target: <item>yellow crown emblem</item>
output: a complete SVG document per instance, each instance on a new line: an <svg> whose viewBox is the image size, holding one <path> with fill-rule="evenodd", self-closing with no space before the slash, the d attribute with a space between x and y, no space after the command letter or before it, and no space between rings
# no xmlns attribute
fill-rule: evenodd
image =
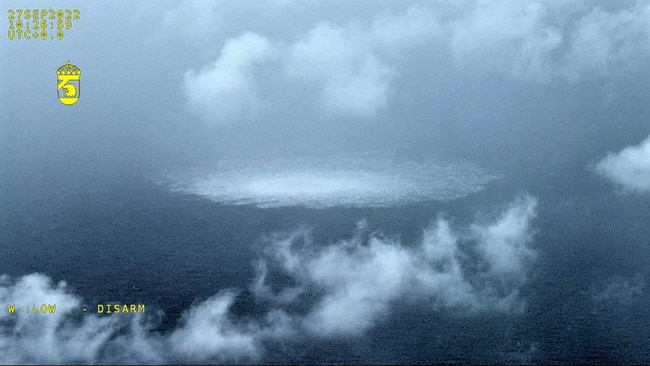
<svg viewBox="0 0 650 366"><path fill-rule="evenodd" d="M76 66L71 64L72 63L68 60L66 64L62 66L57 69L57 75L79 75L81 74L81 70Z"/></svg>
<svg viewBox="0 0 650 366"><path fill-rule="evenodd" d="M79 99L81 87L80 80L81 71L78 67L74 65L68 60L66 64L57 69L57 95L60 102L66 105L71 105L76 103Z"/></svg>

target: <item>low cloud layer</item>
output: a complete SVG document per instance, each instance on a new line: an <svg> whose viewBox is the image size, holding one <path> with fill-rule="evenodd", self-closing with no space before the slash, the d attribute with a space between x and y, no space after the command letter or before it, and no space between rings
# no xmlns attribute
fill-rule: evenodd
<svg viewBox="0 0 650 366"><path fill-rule="evenodd" d="M302 323L309 332L321 336L360 334L387 316L392 305L400 301L431 301L437 306L460 309L471 312L490 310L507 312L520 311L523 305L518 296L518 290L526 281L527 272L536 252L529 247L532 238L530 225L535 213L536 199L525 197L515 201L493 224L473 225L467 233L461 234L452 229L448 221L440 219L424 232L421 242L414 246L407 246L396 240L365 232L365 222L360 222L354 238L322 247L315 244L308 231L302 230L283 238L273 237L266 251L268 257L260 263L260 276L254 287L257 296L270 298L280 306L323 294L310 311L303 315ZM276 292L277 286L266 278L291 278L295 285Z"/></svg>
<svg viewBox="0 0 650 366"><path fill-rule="evenodd" d="M628 147L617 153L610 153L596 165L597 172L614 182L629 190L639 192L650 192L650 137L638 145Z"/></svg>
<svg viewBox="0 0 650 366"><path fill-rule="evenodd" d="M629 305L640 298L643 294L645 289L645 284L642 275L638 274L631 278L622 278L618 277L612 279L608 282L599 286L594 287L591 292L592 298L596 307L601 308L605 308L615 306Z"/></svg>
<svg viewBox="0 0 650 366"><path fill-rule="evenodd" d="M170 334L164 336L149 329L155 324L155 317L144 318L138 314L110 316L101 316L81 313L82 299L70 291L65 282L55 284L44 274L30 274L13 281L4 275L1 279L0 300L1 304L17 304L16 313L0 312L0 364L45 363L61 364L68 363L172 363L182 361L198 362L236 360L254 360L258 358L255 330L240 324L235 326L231 320L228 311L234 300L234 293L223 292L195 306L185 313L180 326ZM56 312L52 314L34 314L25 310L23 306L43 303L56 304Z"/></svg>
<svg viewBox="0 0 650 366"><path fill-rule="evenodd" d="M46 275L32 274L13 280L5 276L0 279L0 303L15 303L18 307L16 315L0 311L0 363L94 363L255 362L263 360L266 344L270 342L298 342L305 337L351 337L361 335L378 323L387 320L393 308L402 301L417 302L433 305L432 311L441 307L459 310L470 314L483 311L520 312L524 303L517 293L525 281L536 252L529 247L532 239L531 222L535 215L536 200L530 197L522 197L514 202L490 223L475 224L466 229L454 230L446 220L440 219L423 232L422 240L414 246L368 231L366 223L361 221L352 239L327 244L314 242L308 230L302 229L290 234L275 234L268 237L257 265L260 272L251 285L257 300L269 304L267 312L258 319L246 319L233 316L230 309L237 295L236 291L223 291L187 310L177 328L165 334L155 331L156 317L124 316L101 316L81 312L82 300L71 292L64 281L55 285ZM57 303L57 313L48 315L26 314L21 306L35 302ZM497 248L503 252L500 258L492 255Z"/></svg>
<svg viewBox="0 0 650 366"><path fill-rule="evenodd" d="M185 73L185 92L190 108L201 116L206 122L218 124L228 124L258 118L262 112L264 102L258 95L256 82L253 76L253 70L255 65L265 61L272 57L273 53L272 45L265 39L253 33L246 33L237 38L229 40L224 46L218 59L213 63L205 67L200 71L190 70Z"/></svg>
<svg viewBox="0 0 650 366"><path fill-rule="evenodd" d="M326 23L322 23L315 26L306 37L302 38L290 47L289 56L287 60L286 71L290 78L315 85L320 95L320 102L328 111L348 113L356 116L367 117L374 115L377 111L386 105L387 93L392 76L392 70L375 56L368 48L364 38L360 35L351 34L345 29L338 28Z"/></svg>
<svg viewBox="0 0 650 366"><path fill-rule="evenodd" d="M252 68L253 64L266 64L259 68L259 73L273 74L278 69L283 70L281 75L275 75L270 79L279 84L274 87L290 88L301 93L300 97L304 98L304 90L312 91L316 98L311 100L332 116L345 115L361 118L371 118L387 105L389 89L395 73L384 57L386 53L404 51L410 44L419 43L432 36L431 31L436 25L430 14L424 12L419 8L413 8L398 16L380 16L371 24L363 26L353 24L339 25L324 21L316 24L305 34L299 35L294 41L268 40L263 36L249 32L235 38L227 40L218 59L198 72L191 69L185 76L185 88L190 107L201 115L208 122L237 122L244 117L251 119L264 118L259 113L260 98L256 88L256 81ZM273 59L271 50L275 50L278 57ZM273 95L266 95L271 100Z"/></svg>
<svg viewBox="0 0 650 366"><path fill-rule="evenodd" d="M403 56L406 52L432 55L423 60L421 73L427 74L431 68L448 67L445 63L451 62L452 68L468 75L497 73L504 77L526 82L573 81L625 74L644 65L650 57L650 27L647 20L650 15L650 6L642 2L630 3L608 9L589 2L555 2L498 0L451 3L438 2L424 5L414 4L357 18L353 16L319 21L298 27L291 36L280 37L260 32L252 33L247 29L240 30L240 35L226 40L218 59L200 72L189 71L186 75L185 85L190 106L199 110L206 120L237 122L243 109L257 111L260 100L282 104L281 100L274 99L274 90L297 95L288 99L294 102L297 97L332 117L346 116L357 119L373 118L389 107L402 76L409 73ZM291 4L283 8L289 14L311 14L314 10L308 5ZM189 23L208 24L206 13L222 20L217 10L208 8ZM263 79L267 84L267 95L260 96L254 85ZM261 77L253 75L247 65L258 63ZM266 56L272 47L279 57L272 59ZM277 3L267 4L269 10L277 11ZM197 5L191 1L187 6L193 9ZM226 62L235 57L237 62Z"/></svg>

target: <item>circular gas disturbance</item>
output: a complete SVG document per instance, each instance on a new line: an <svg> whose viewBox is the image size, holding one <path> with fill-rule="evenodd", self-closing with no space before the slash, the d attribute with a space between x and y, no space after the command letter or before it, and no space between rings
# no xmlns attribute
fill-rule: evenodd
<svg viewBox="0 0 650 366"><path fill-rule="evenodd" d="M469 163L434 161L425 163L407 162L396 162L380 157L360 158L322 158L235 160L221 161L211 171L187 175L175 174L170 175L173 190L199 195L223 204L236 205L252 205L262 208L301 206L312 208L342 207L389 207L424 202L456 199L480 191L484 185L497 177Z"/></svg>

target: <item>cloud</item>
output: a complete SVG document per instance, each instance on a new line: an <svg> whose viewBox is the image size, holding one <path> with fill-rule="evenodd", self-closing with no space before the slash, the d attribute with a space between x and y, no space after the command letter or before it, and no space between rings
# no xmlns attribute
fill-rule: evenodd
<svg viewBox="0 0 650 366"><path fill-rule="evenodd" d="M368 30L367 30L369 41L376 49L399 53L410 48L420 46L433 40L439 40L444 34L439 20L435 13L432 9L417 5L413 5L401 13L382 13L376 16Z"/></svg>
<svg viewBox="0 0 650 366"><path fill-rule="evenodd" d="M264 103L258 95L257 84L253 75L253 69L255 65L271 58L274 53L273 47L269 41L254 33L245 33L237 38L228 40L225 44L218 59L210 65L200 71L190 70L185 73L184 80L185 93L189 107L203 118L207 123L228 124L258 118L262 112Z"/></svg>
<svg viewBox="0 0 650 366"><path fill-rule="evenodd" d="M568 78L575 79L585 74L606 75L620 75L635 67L645 64L650 56L650 25L647 20L650 16L650 5L637 1L636 4L616 11L608 12L599 7L593 8L576 22L573 32L569 36L571 47L565 56L565 72Z"/></svg>
<svg viewBox="0 0 650 366"><path fill-rule="evenodd" d="M384 14L364 25L354 22L340 26L325 21L315 24L309 31L290 42L276 40L270 41L251 32L227 41L219 59L199 72L190 69L185 76L186 96L191 107L207 120L220 123L256 117L263 102L257 92L257 81L252 72L253 65L267 65L266 71L275 70L273 62L279 62L284 71L284 80L275 80L281 83L301 83L313 87L317 94L318 104L331 114L365 118L373 117L387 105L391 84L396 74L385 54L396 53L417 44L430 37L436 26L431 14L418 7L412 7L403 14ZM206 15L196 18L201 24ZM272 57L281 53L285 55L280 58ZM303 86L297 90L305 90Z"/></svg>
<svg viewBox="0 0 650 366"><path fill-rule="evenodd" d="M450 23L451 31L450 47L457 63L465 67L474 67L495 69L503 73L511 73L516 77L530 79L543 78L548 71L550 54L562 44L562 36L558 30L550 26L546 22L548 10L545 6L537 2L523 1L477 1L476 6L459 19Z"/></svg>
<svg viewBox="0 0 650 366"><path fill-rule="evenodd" d="M392 82L397 73L386 54L394 54L419 44L433 36L437 28L437 24L432 14L419 7L413 6L402 14L381 14L368 24L361 22L351 22L341 26L325 22L318 23L308 32L291 45L285 65L286 72L290 79L303 81L315 85L321 94L320 102L330 112L364 118L373 117L387 105Z"/></svg>
<svg viewBox="0 0 650 366"><path fill-rule="evenodd" d="M508 211L494 224L485 226L477 225L473 225L472 228L479 241L484 244L478 247L482 254L489 264L493 272L500 274L509 274L514 275L523 273L522 266L525 262L526 258L534 258L535 253L526 245L530 240L529 221L534 215L534 211L536 206L535 201L531 198L524 198L523 200L512 205Z"/></svg>
<svg viewBox="0 0 650 366"><path fill-rule="evenodd" d="M0 337L0 362L5 363L37 363L41 362L64 363L71 360L88 363L95 362L99 351L116 333L118 329L125 325L116 323L117 318L86 317L80 322L74 322L73 314L80 311L81 300L68 292L65 281L54 285L49 278L41 274L33 274L22 277L13 286L7 276L3 276L0 291L0 301L4 304L17 304L21 305L46 302L50 304L56 304L56 313L47 315L26 313L25 307L19 307L15 316L3 311L0 315L2 330Z"/></svg>
<svg viewBox="0 0 650 366"><path fill-rule="evenodd" d="M591 291L592 298L596 306L603 308L603 307L627 305L631 304L634 300L638 299L644 292L645 284L641 275L637 273L634 277L626 279L622 278L615 278L603 285L598 287L594 286Z"/></svg>
<svg viewBox="0 0 650 366"><path fill-rule="evenodd" d="M235 298L235 292L224 292L194 306L184 314L182 326L174 331L169 338L169 342L179 358L196 362L203 362L214 361L215 357L221 361L249 359L258 359L260 355L259 334L259 327L254 324L243 324L235 325L230 318L229 310Z"/></svg>
<svg viewBox="0 0 650 366"><path fill-rule="evenodd" d="M101 316L81 310L82 299L71 293L65 282L54 283L44 274L30 274L14 280L6 276L0 277L0 304L17 304L16 313L0 312L0 363L173 363L258 362L263 359L266 346L278 342L299 342L306 337L345 337L362 335L379 322L386 321L392 309L402 301L419 302L439 307L475 312L480 311L520 312L524 302L518 295L519 288L525 283L529 265L534 258L534 251L528 247L531 241L531 221L534 216L536 201L530 197L522 197L506 208L492 223L471 225L470 229L454 231L446 220L440 219L424 231L421 242L416 245L407 245L368 230L367 222L360 221L353 238L332 243L316 243L306 228L287 234L274 234L269 236L258 264L258 275L251 284L256 298L268 305L267 312L256 319L236 317L230 310L238 292L225 290L185 310L176 328L166 333L155 330L162 314ZM23 305L43 302L57 305L56 313L47 315L24 313ZM488 254L498 247L505 259L496 260Z"/></svg>
<svg viewBox="0 0 650 366"><path fill-rule="evenodd" d="M616 154L610 153L596 165L596 171L600 174L627 189L638 192L650 192L650 136L638 145L628 147Z"/></svg>
<svg viewBox="0 0 650 366"><path fill-rule="evenodd" d="M374 238L366 245L357 238L350 241L344 241L326 246L320 250L316 249L308 231L301 229L286 238L274 240L270 247L266 249L270 260L278 262L273 264L298 283L299 287L289 288L293 295L287 296L286 290L281 291L279 299L281 303L299 300L300 296L311 290L317 293L323 291L325 294L308 314L301 318L301 323L310 333L320 335L360 335L373 325L379 316L387 314L390 303L401 290L410 268L412 258L406 249L395 243L386 243ZM265 270L257 283L258 294L268 296L271 291L261 285L268 274ZM303 243L302 249L296 247Z"/></svg>
<svg viewBox="0 0 650 366"><path fill-rule="evenodd" d="M413 247L404 246L395 240L364 232L367 224L360 222L354 238L323 246L315 243L308 230L300 230L287 236L270 238L254 289L258 296L269 298L280 306L293 303L302 299L318 299L307 313L301 315L301 322L309 333L320 336L350 336L362 334L376 323L385 319L393 304L400 301L429 299L439 306L464 309L470 311L520 311L523 305L518 296L518 290L525 283L528 267L536 253L528 246L531 241L530 223L534 215L536 200L525 196L512 204L493 224L472 226L471 234L460 234L453 231L446 220L439 219L434 226L424 231L421 243ZM271 278L288 278L292 280L293 285L287 288L274 283ZM496 257L496 251L501 251L501 258ZM280 286L281 291L272 291Z"/></svg>
<svg viewBox="0 0 650 366"><path fill-rule="evenodd" d="M393 75L392 69L378 58L368 47L367 41L363 34L359 34L352 30L335 27L327 23L321 23L314 27L307 36L293 44L290 48L288 59L285 68L289 77L295 79L315 84L320 88L321 102L328 110L361 117L370 117L386 105L388 89Z"/></svg>
<svg viewBox="0 0 650 366"><path fill-rule="evenodd" d="M407 5L401 10L381 10L364 17L346 16L320 19L314 14L318 9L308 5L297 6L273 2L254 6L277 15L284 8L289 16L304 12L316 21L307 28L302 24L289 32L282 27L276 36L277 20L264 28L265 36L245 31L241 36L227 40L218 60L199 71L189 70L185 75L186 98L190 108L210 123L226 124L254 119L293 98L276 98L267 90L277 90L281 93L297 93L308 102L312 101L330 117L345 116L357 119L372 119L388 108L401 76L410 72L403 62L412 51L429 52L434 56L417 67L434 68L450 61L456 69L464 74L495 73L518 80L542 82L558 79L574 81L626 73L646 64L650 55L650 26L646 20L650 15L650 5L638 3L605 9L591 2L476 0L453 4L440 2L423 5ZM200 2L189 2L168 12L163 23L195 13L188 27L206 28L214 17L224 18L220 10ZM268 95L262 96L259 89L264 89Z"/></svg>
<svg viewBox="0 0 650 366"><path fill-rule="evenodd" d="M524 80L547 81L553 78L563 78L574 81L590 77L600 77L606 75L619 75L643 64L650 55L650 26L647 21L650 11L650 6L641 2L632 5L620 6L608 11L593 2L555 2L492 0L480 0L460 11L446 23L449 29L451 50L457 64L464 69L492 70Z"/></svg>
<svg viewBox="0 0 650 366"><path fill-rule="evenodd" d="M0 312L0 364L44 363L172 363L180 361L213 362L228 360L258 360L259 350L256 338L255 328L245 324L234 324L228 312L234 298L234 293L224 292L196 305L184 314L181 326L167 336L151 330L155 323L155 317L144 318L137 314L133 316L101 316L81 312L81 299L69 291L65 282L54 283L44 274L33 274L24 276L13 283L6 275L0 279L0 304L17 304L16 313ZM55 313L46 315L27 313L20 306L44 303L57 305Z"/></svg>

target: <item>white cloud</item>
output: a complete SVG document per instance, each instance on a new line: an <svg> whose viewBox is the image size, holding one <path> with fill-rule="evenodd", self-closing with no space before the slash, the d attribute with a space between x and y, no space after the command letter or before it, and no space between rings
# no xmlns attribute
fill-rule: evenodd
<svg viewBox="0 0 650 366"><path fill-rule="evenodd" d="M484 226L478 225L473 225L473 230L482 244L480 249L491 268L495 273L504 274L520 274L527 258L534 258L535 253L526 245L530 240L530 234L529 221L535 214L535 202L532 198L528 197L521 202L514 203L502 218L497 222L491 225Z"/></svg>
<svg viewBox="0 0 650 366"><path fill-rule="evenodd" d="M253 33L245 33L237 38L228 40L223 48L219 57L215 62L199 71L190 70L185 73L184 81L185 93L190 108L195 112L203 117L207 123L228 124L258 118L262 112L265 102L258 96L257 84L253 75L254 66L273 57L274 51L273 47L268 40Z"/></svg>
<svg viewBox="0 0 650 366"><path fill-rule="evenodd" d="M449 23L452 36L450 45L457 62L465 68L495 70L519 79L543 81L558 77L575 81L580 79L608 75L618 75L645 64L650 56L650 25L647 20L650 16L650 5L640 2L630 5L623 5L607 11L593 2L574 2L491 0L479 0L458 15Z"/></svg>
<svg viewBox="0 0 650 366"><path fill-rule="evenodd" d="M517 291L525 282L529 264L535 253L528 246L531 240L530 222L534 215L535 200L527 197L516 201L489 225L472 225L470 230L454 231L446 220L441 219L424 231L421 243L412 247L369 231L366 221L360 222L353 238L332 243L315 243L308 229L301 229L291 234L272 234L260 261L259 274L252 286L258 299L270 300L268 312L259 319L244 319L234 316L230 310L237 294L232 291L223 291L193 306L184 313L177 328L166 334L153 330L157 317L102 315L81 312L82 300L68 289L64 281L56 284L43 274L27 275L14 281L6 276L0 277L0 304L17 304L16 314L0 311L0 363L172 363L257 362L263 359L266 342L298 342L306 335L331 337L360 335L388 317L393 306L402 301L419 301L430 305L478 311L519 311L522 304ZM26 314L23 306L34 303L56 303L56 313L47 315ZM505 259L496 261L488 254L498 247ZM281 272L289 282L272 283Z"/></svg>
<svg viewBox="0 0 650 366"><path fill-rule="evenodd" d="M0 363L46 362L55 363L64 363L69 360L88 363L96 362L99 351L122 325L116 322L117 318L85 317L81 323L73 323L71 319L74 313L80 313L80 299L68 292L65 282L53 285L48 277L41 274L32 274L21 278L12 286L8 277L2 276L0 287L0 303L5 304L17 304L16 314L12 315L4 311L0 312L0 320L3 324L0 336ZM56 304L56 312L52 314L32 314L31 304ZM28 314L24 306L30 306Z"/></svg>
<svg viewBox="0 0 650 366"><path fill-rule="evenodd" d="M369 119L375 117L389 105L398 77L410 70L404 70L401 61L413 50L430 51L433 56L426 67L436 67L436 62L446 62L448 53L459 71L466 73L480 72L497 73L520 80L543 81L560 78L576 80L624 73L646 64L650 55L650 5L639 3L606 10L590 2L478 0L452 4L444 2L409 6L400 11L378 11L368 17L317 21L307 31L300 25L293 32L281 31L282 39L274 37L272 31L266 30L271 40L251 32L227 41L218 60L199 71L190 70L185 75L186 97L191 108L209 122L225 124L258 118L268 106L285 99L260 96L260 87L298 93L307 100L316 100L316 104L330 115ZM201 2L191 1L167 13L165 22L196 13L187 27L206 28L223 11ZM292 9L287 15L303 12L312 13L315 9L304 4L298 7L273 3L255 6L275 14L286 6ZM278 66L285 72L275 76ZM257 73L265 73L262 79Z"/></svg>
<svg viewBox="0 0 650 366"><path fill-rule="evenodd" d="M327 23L321 23L314 27L307 36L291 46L285 69L290 78L299 79L314 83L321 88L321 102L330 110L336 112L349 113L356 116L369 117L386 105L387 93L392 75L391 69L383 63L368 49L362 36L348 30L332 26Z"/></svg>
<svg viewBox="0 0 650 366"><path fill-rule="evenodd" d="M618 277L612 279L606 284L599 286L594 286L591 291L592 299L597 307L603 307L627 305L631 304L635 300L644 294L645 284L641 275L637 274L636 276L626 279Z"/></svg>
<svg viewBox="0 0 650 366"><path fill-rule="evenodd" d="M579 19L570 35L571 48L565 56L565 71L568 78L575 79L585 74L608 75L618 75L626 72L633 67L645 64L650 54L650 5L638 1L635 5L612 12L607 12L598 7L594 8Z"/></svg>
<svg viewBox="0 0 650 366"><path fill-rule="evenodd" d="M182 325L167 336L150 330L151 324L138 314L133 316L100 316L81 312L81 298L70 293L64 281L54 285L49 278L41 274L33 274L22 277L13 283L7 276L0 277L0 304L17 304L15 315L5 311L0 312L0 364L47 363L156 363L185 361L200 362L222 362L226 360L257 360L260 351L255 337L259 334L253 326L246 324L234 324L228 311L235 295L229 292L219 294L191 308L184 316ZM26 313L24 305L56 304L56 313L47 315Z"/></svg>
<svg viewBox="0 0 650 366"><path fill-rule="evenodd" d="M375 17L368 31L369 42L382 51L397 52L399 53L411 47L420 46L432 40L439 40L444 31L441 26L435 12L428 8L415 5L408 8L405 12L397 14L389 13L382 13Z"/></svg>
<svg viewBox="0 0 650 366"><path fill-rule="evenodd" d="M257 81L251 70L254 64L268 63L279 50L287 54L280 61L285 71L286 81L303 82L316 88L319 105L332 114L366 118L373 117L387 105L390 94L390 87L396 73L382 54L391 53L395 54L429 39L438 26L431 13L419 7L411 7L405 13L397 15L385 13L378 16L370 23L365 25L354 21L342 26L321 22L315 25L306 33L298 36L295 41L284 43L278 40L270 42L266 38L250 33L228 41L219 59L199 72L190 69L185 75L185 90L189 105L206 120L218 123L227 123L247 118L253 118L259 113L260 105L264 104L257 92ZM216 15L214 6L198 1L188 1L167 12L163 20L163 28L173 27L177 22L189 24L182 29L205 29ZM215 29L206 29L209 35ZM194 13L189 21L184 19ZM270 7L281 5L273 3Z"/></svg>
<svg viewBox="0 0 650 366"><path fill-rule="evenodd" d="M169 342L180 359L203 362L217 359L221 361L248 359L258 359L260 355L260 347L258 338L259 328L254 324L243 324L235 325L230 318L229 313L230 308L235 298L235 292L224 292L194 306L184 314L182 326L174 331L169 338Z"/></svg>
<svg viewBox="0 0 650 366"><path fill-rule="evenodd" d="M547 8L538 2L504 0L506 1L478 1L473 9L457 20L450 23L451 33L450 46L457 63L465 67L474 67L495 69L504 73L511 73L517 77L529 79L537 79L545 77L548 72L550 54L562 44L562 36L558 30L545 23L548 16Z"/></svg>
<svg viewBox="0 0 650 366"><path fill-rule="evenodd" d="M650 192L650 137L638 145L628 147L616 154L610 153L596 165L596 171L611 180L630 190L640 192Z"/></svg>
<svg viewBox="0 0 650 366"><path fill-rule="evenodd" d="M579 79L623 73L646 64L650 55L650 5L640 2L607 10L592 2L488 0L477 0L458 3L439 2L408 6L400 12L377 11L367 19L353 18L335 21L323 19L304 33L300 26L292 39L254 40L250 34L230 41L232 48L238 48L236 62L224 65L219 61L199 74L190 70L186 76L186 87L197 88L186 93L191 104L210 120L225 121L254 116L262 102L256 92L257 81L249 71L251 64L269 62L269 53L259 50L282 49L284 56L280 61L289 80L306 83L312 87L321 106L331 113L362 118L374 117L389 104L394 80L403 72L395 61L410 49L424 49L436 54L450 53L460 71L481 71L494 72L525 80L547 81L553 78ZM173 23L178 18L184 25L181 29L197 29L196 33L201 34L212 28L213 18L224 18L222 9L199 1L188 1L167 12L162 24ZM275 14L286 6L292 9L286 16L295 16L296 12L314 13L317 8L303 5L298 8L276 2L255 5L255 9Z"/></svg>
<svg viewBox="0 0 650 366"><path fill-rule="evenodd" d="M309 285L314 285L324 290L326 294L306 318L305 323L310 332L322 335L334 334L355 335L361 334L387 313L391 301L396 300L396 296L402 292L408 278L413 258L407 250L396 243L386 242L373 237L368 243L348 242L338 245L329 246L307 263Z"/></svg>
<svg viewBox="0 0 650 366"><path fill-rule="evenodd" d="M343 26L337 26L325 21L317 24L306 34L291 45L285 65L286 74L293 80L300 80L315 85L320 93L320 103L333 113L367 118L375 116L389 101L391 83L397 74L385 54L397 53L431 38L437 29L437 24L431 13L419 7L411 7L403 15L385 14L377 16L371 24L364 25L359 22L351 22Z"/></svg>
<svg viewBox="0 0 650 366"><path fill-rule="evenodd" d="M364 226L362 222L354 238L325 246L315 244L308 231L304 229L283 238L273 238L266 250L266 264L255 287L258 296L270 298L278 304L299 301L303 296L318 299L313 308L304 316L302 323L308 332L321 336L344 336L361 334L386 317L393 303L403 300L432 299L437 305L474 311L481 310L514 311L521 310L522 304L518 296L518 289L525 283L528 266L536 254L528 245L531 241L530 223L534 215L536 200L527 196L512 204L492 225L472 225L473 235L463 235L453 232L446 221L441 219L432 228L425 230L422 242L417 247L405 247L397 241L373 235L364 241ZM290 296L283 290L274 294L269 283L269 268L273 268L294 281ZM501 251L501 258L496 257L496 251ZM476 241L471 250L466 247ZM472 252L480 254L475 259ZM477 270L467 268L482 268Z"/></svg>

